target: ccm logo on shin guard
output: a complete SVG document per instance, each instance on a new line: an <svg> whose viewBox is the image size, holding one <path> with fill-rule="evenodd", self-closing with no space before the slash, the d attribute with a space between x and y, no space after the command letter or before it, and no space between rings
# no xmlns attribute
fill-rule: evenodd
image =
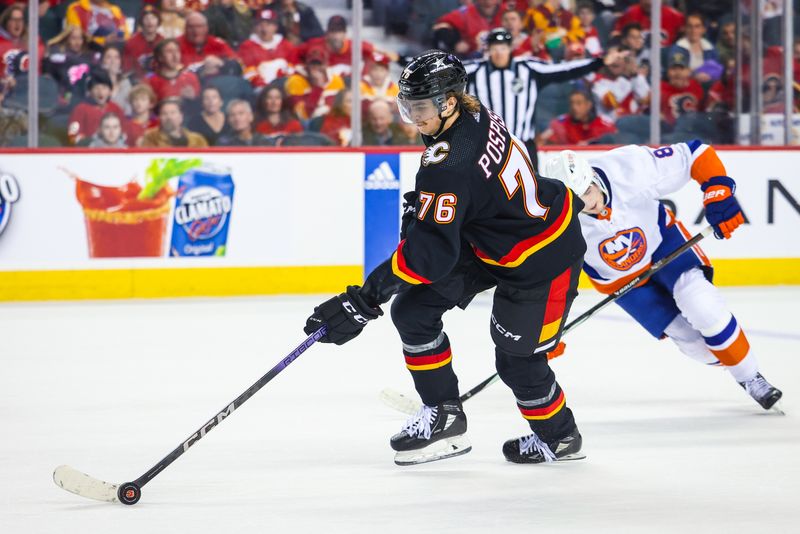
<svg viewBox="0 0 800 534"><path fill-rule="evenodd" d="M498 323L493 314L492 313L491 318L492 323L496 330L500 333L506 338L510 338L516 341L520 341L522 335L516 335L512 333Z"/></svg>
<svg viewBox="0 0 800 534"><path fill-rule="evenodd" d="M358 313L355 307L348 301L343 301L342 304L344 308L358 323L363 324L367 324L368 320Z"/></svg>

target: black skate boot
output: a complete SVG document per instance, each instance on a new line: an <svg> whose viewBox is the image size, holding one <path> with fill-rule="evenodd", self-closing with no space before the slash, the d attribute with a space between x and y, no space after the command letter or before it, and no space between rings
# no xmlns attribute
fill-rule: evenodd
<svg viewBox="0 0 800 534"><path fill-rule="evenodd" d="M774 409L780 413L783 413L776 404L782 397L782 392L767 382L761 374L757 373L755 377L748 381L739 383L742 388L761 406L766 410Z"/></svg>
<svg viewBox="0 0 800 534"><path fill-rule="evenodd" d="M563 438L545 444L535 433L515 439L506 441L503 446L503 454L508 461L515 463L538 463L558 461L577 460L585 458L585 454L581 454L582 438L576 426L570 434Z"/></svg>
<svg viewBox="0 0 800 534"><path fill-rule="evenodd" d="M391 437L390 446L396 451L395 460L396 465L412 465L439 460L467 453L471 450L471 445L464 435L467 429L467 421L460 401L456 399L451 401L445 401L436 406L429 406L423 405L416 414L411 417L400 432Z"/></svg>

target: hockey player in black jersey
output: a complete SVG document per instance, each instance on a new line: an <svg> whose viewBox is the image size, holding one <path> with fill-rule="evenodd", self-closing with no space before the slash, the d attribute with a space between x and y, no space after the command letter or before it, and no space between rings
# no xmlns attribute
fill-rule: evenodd
<svg viewBox="0 0 800 534"><path fill-rule="evenodd" d="M443 330L442 314L482 291L495 286L493 309L488 326L496 348L496 369L515 395L518 408L534 433L505 442L502 451L510 462L527 463L584 458L580 452L582 440L562 390L547 362L546 353L557 345L576 290L585 245L577 217L584 203L559 181L536 177L523 142L509 133L501 118L480 104L475 97L465 94L466 72L457 57L434 49L413 59L400 75L398 104L403 120L416 125L426 144L416 181L413 219L405 227L395 253L368 275L363 287L349 286L345 292L317 306L304 327L308 334L327 324L327 335L320 341L342 344L359 335L367 322L384 314L379 307L395 295L390 314L403 342L403 355L424 405L390 441L398 465L416 464L464 454L471 448L465 436L467 422L459 399L458 383L451 364L452 356L449 339Z"/></svg>

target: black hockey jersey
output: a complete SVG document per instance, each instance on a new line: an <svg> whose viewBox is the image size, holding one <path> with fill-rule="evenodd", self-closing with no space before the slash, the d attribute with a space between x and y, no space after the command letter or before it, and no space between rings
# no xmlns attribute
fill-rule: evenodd
<svg viewBox="0 0 800 534"><path fill-rule="evenodd" d="M432 283L445 277L456 265L462 255L462 243L466 242L476 257L495 278L515 287L526 288L554 278L582 257L586 248L577 217L584 205L562 182L536 176L523 143L509 133L501 118L482 105L480 112L473 114L462 111L452 126L436 138L424 136L426 146L416 178L416 218L391 258L375 269L365 282L366 298L379 305L404 287Z"/></svg>

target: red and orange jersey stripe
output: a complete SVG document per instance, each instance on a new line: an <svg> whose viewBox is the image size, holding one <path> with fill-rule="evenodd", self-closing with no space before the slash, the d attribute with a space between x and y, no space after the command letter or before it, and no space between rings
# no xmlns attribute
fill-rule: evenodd
<svg viewBox="0 0 800 534"><path fill-rule="evenodd" d="M713 147L706 145L704 149L699 155L695 157L690 170L691 177L701 185L713 177L720 176L727 176L726 170Z"/></svg>
<svg viewBox="0 0 800 534"><path fill-rule="evenodd" d="M543 325L540 333L539 344L552 338L558 333L564 313L566 307L567 293L569 289L572 271L569 267L551 282L550 288L544 314Z"/></svg>
<svg viewBox="0 0 800 534"><path fill-rule="evenodd" d="M409 370L414 371L426 371L440 368L450 363L452 359L452 355L450 347L440 353L426 356L421 356L417 357L405 355L406 365Z"/></svg>
<svg viewBox="0 0 800 534"><path fill-rule="evenodd" d="M554 401L548 405L543 407L532 409L525 408L518 406L523 417L527 420L543 420L551 418L559 412L565 405L565 396L563 390L562 390Z"/></svg>
<svg viewBox="0 0 800 534"><path fill-rule="evenodd" d="M392 264L392 271L394 275L406 282L413 285L426 284L430 284L431 281L415 272L407 265L403 252L403 247L406 240L402 240L399 244L397 249L393 255L391 260Z"/></svg>
<svg viewBox="0 0 800 534"><path fill-rule="evenodd" d="M560 213L553 223L542 232L518 243L505 255L498 260L493 260L485 253L478 249L473 247L476 255L484 262L491 265L513 268L519 266L529 257L557 239L566 229L571 221L573 216L572 203L572 194L571 190L567 189L567 193Z"/></svg>

